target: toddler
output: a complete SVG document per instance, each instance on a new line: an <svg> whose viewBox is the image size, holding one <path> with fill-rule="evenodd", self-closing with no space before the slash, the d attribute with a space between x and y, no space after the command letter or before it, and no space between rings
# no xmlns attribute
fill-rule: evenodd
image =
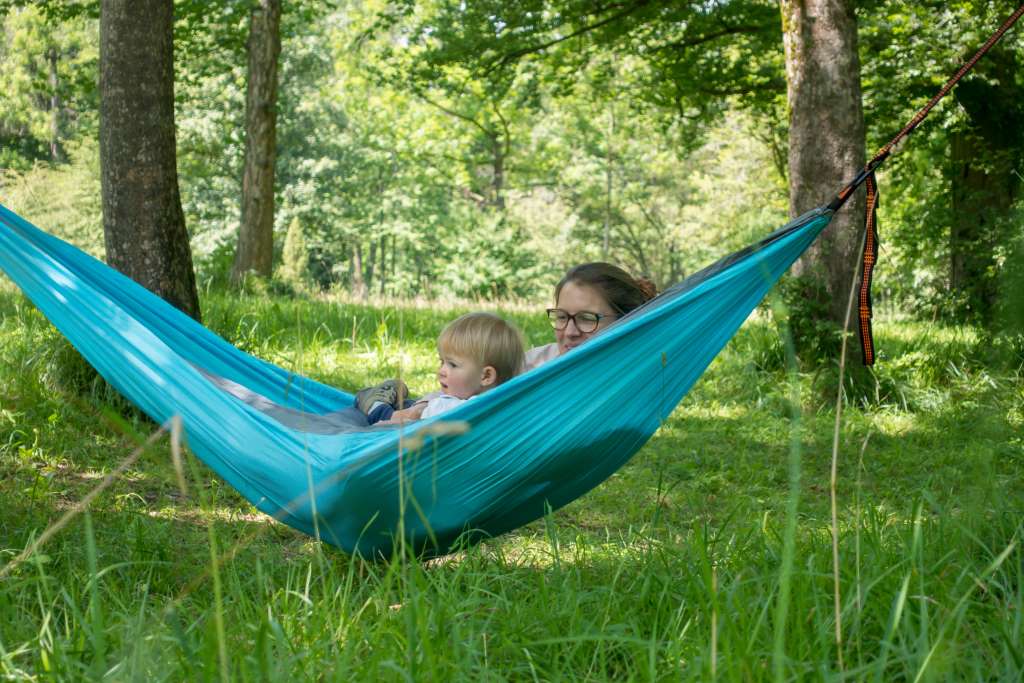
<svg viewBox="0 0 1024 683"><path fill-rule="evenodd" d="M447 325L438 338L439 369L437 374L440 390L425 396L417 401L404 403L407 407L389 413L379 409L367 411L371 423L377 422L391 424L426 418L445 412L519 374L522 370L524 354L521 334L515 326L495 315L488 313L469 313L458 318Z"/></svg>

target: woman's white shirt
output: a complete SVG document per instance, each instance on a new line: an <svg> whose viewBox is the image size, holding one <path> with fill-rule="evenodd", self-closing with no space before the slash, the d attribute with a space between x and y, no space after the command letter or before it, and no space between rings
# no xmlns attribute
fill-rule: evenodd
<svg viewBox="0 0 1024 683"><path fill-rule="evenodd" d="M527 372L559 356L558 344L554 342L549 344L529 349L525 354L523 372Z"/></svg>

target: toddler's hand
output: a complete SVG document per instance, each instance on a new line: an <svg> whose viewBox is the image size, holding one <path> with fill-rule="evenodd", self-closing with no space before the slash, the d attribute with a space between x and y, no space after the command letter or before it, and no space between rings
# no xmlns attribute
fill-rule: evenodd
<svg viewBox="0 0 1024 683"><path fill-rule="evenodd" d="M419 420L426 406L426 402L422 402L414 405L409 408L395 411L390 419L377 423L380 424L400 424L411 421Z"/></svg>

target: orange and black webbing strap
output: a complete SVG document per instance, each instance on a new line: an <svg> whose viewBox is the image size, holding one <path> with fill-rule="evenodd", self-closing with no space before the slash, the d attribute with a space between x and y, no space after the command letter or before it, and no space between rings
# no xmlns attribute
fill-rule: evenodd
<svg viewBox="0 0 1024 683"><path fill-rule="evenodd" d="M868 175L865 182L866 192L866 230L861 269L861 276L858 300L859 331L864 365L873 365L875 358L874 343L872 329L872 311L871 288L873 272L877 257L878 247L877 220L878 190L874 172Z"/></svg>
<svg viewBox="0 0 1024 683"><path fill-rule="evenodd" d="M956 84L991 48L1024 13L1023 3L988 39L980 49L951 77L928 103L918 111L915 115L893 139L881 148L860 173L838 193L828 206L833 212L838 211L860 185L865 183L867 192L866 219L866 228L859 295L859 311L860 333L864 365L873 365L875 357L871 326L872 310L871 291L872 273L877 260L878 241L877 220L878 190L874 171L889 157L898 143L918 126L936 105Z"/></svg>

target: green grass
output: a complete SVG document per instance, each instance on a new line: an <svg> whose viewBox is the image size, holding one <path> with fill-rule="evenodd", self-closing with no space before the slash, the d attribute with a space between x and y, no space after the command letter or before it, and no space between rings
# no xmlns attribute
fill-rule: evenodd
<svg viewBox="0 0 1024 683"><path fill-rule="evenodd" d="M0 581L0 676L12 680L682 680L1020 680L1024 673L1024 559L1020 547L1024 514L1024 389L1018 361L994 358L988 341L972 330L885 320L876 327L881 359L875 400L846 407L838 472L844 672L839 670L834 633L829 483L833 418L828 371L786 378L783 348L772 325L756 318L749 322L645 448L609 481L550 517L457 555L425 563L404 559L375 563L347 557L261 515L199 463L187 460L185 493L179 486L166 438L152 446L81 515ZM140 445L155 427L89 374L40 315L5 281L0 291L0 566L8 563ZM206 324L249 352L350 390L400 371L416 392L433 388L433 341L441 326L464 308L365 305L210 291L203 297ZM541 317L522 307L503 311L523 327L532 343L545 343L550 333ZM794 502L792 549L786 558L787 511Z"/></svg>

